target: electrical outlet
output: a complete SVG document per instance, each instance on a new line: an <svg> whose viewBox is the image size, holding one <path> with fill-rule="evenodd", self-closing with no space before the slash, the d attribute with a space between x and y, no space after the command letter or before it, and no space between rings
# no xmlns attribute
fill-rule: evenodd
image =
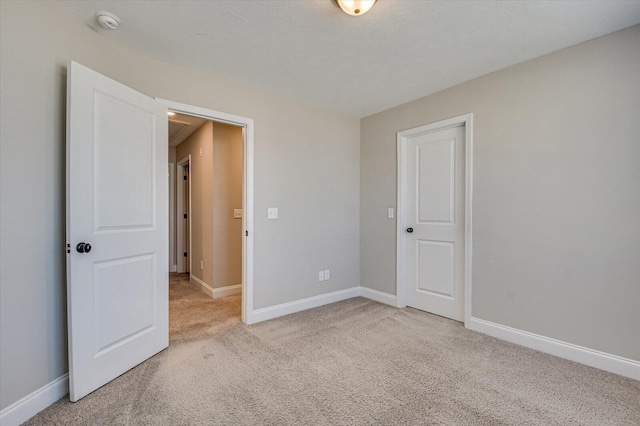
<svg viewBox="0 0 640 426"><path fill-rule="evenodd" d="M330 270L326 270L324 271L323 272L324 276L324 280L329 280L330 278Z"/></svg>
<svg viewBox="0 0 640 426"><path fill-rule="evenodd" d="M233 213L233 217L236 218L242 218L242 209L234 209Z"/></svg>
<svg viewBox="0 0 640 426"><path fill-rule="evenodd" d="M318 281L320 281L320 282L325 280L324 275L324 271L319 271Z"/></svg>
<svg viewBox="0 0 640 426"><path fill-rule="evenodd" d="M201 270L204 270L204 263L202 259L200 262L200 266Z"/></svg>
<svg viewBox="0 0 640 426"><path fill-rule="evenodd" d="M276 207L269 207L268 210L268 219L278 219L278 208Z"/></svg>
<svg viewBox="0 0 640 426"><path fill-rule="evenodd" d="M201 147L199 151L199 156L202 157L203 155L203 151Z"/></svg>

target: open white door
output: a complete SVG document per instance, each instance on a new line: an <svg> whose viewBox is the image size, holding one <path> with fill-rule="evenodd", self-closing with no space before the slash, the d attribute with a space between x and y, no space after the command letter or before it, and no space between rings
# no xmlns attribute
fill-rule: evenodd
<svg viewBox="0 0 640 426"><path fill-rule="evenodd" d="M75 402L168 346L168 266L167 109L159 102L72 61L68 71L67 126L67 281L70 399Z"/></svg>

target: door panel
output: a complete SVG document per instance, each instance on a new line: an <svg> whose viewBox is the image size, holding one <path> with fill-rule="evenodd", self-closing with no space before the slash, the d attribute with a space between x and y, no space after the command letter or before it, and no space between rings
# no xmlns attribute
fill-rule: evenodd
<svg viewBox="0 0 640 426"><path fill-rule="evenodd" d="M96 231L153 228L156 208L154 187L155 179L156 122L154 112L142 109L124 100L116 99L104 93L96 92L94 96L94 180L95 184L94 197L95 203L94 208Z"/></svg>
<svg viewBox="0 0 640 426"><path fill-rule="evenodd" d="M428 143L416 143L417 193L418 201L416 205L418 209L417 218L420 223L431 222L437 222L452 223L454 219L454 203L455 139L446 139Z"/></svg>
<svg viewBox="0 0 640 426"><path fill-rule="evenodd" d="M407 265L407 305L443 316L462 321L464 317L464 200L465 189L464 176L465 136L464 125L437 131L407 136L407 150L409 157L407 172L407 206L405 223L414 230L406 236Z"/></svg>
<svg viewBox="0 0 640 426"><path fill-rule="evenodd" d="M168 194L166 172L168 153L166 108L154 100L72 61L68 71L67 158L67 241L70 246L67 254L70 398L74 402L168 346ZM75 249L78 242L91 243L91 250L80 253Z"/></svg>
<svg viewBox="0 0 640 426"><path fill-rule="evenodd" d="M418 263L417 286L418 291L452 298L454 297L454 268L455 262L454 243L448 242L441 242L422 240L418 240Z"/></svg>
<svg viewBox="0 0 640 426"><path fill-rule="evenodd" d="M120 259L94 263L95 303L95 312L94 321L96 333L96 355L100 356L102 352L112 349L131 337L153 328L154 319L153 315L154 307L154 254L141 255ZM113 313L118 311L127 312L126 316L112 317Z"/></svg>

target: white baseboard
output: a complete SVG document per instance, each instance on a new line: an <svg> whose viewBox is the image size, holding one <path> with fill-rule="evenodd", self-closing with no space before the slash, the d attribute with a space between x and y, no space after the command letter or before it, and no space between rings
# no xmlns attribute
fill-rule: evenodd
<svg viewBox="0 0 640 426"><path fill-rule="evenodd" d="M640 362L576 345L547 337L476 318L472 316L465 326L470 329L479 332L513 343L586 365L634 379L640 381Z"/></svg>
<svg viewBox="0 0 640 426"><path fill-rule="evenodd" d="M214 288L213 291L213 296L214 298L218 298L242 293L242 284L239 284L235 285L227 286L219 288Z"/></svg>
<svg viewBox="0 0 640 426"><path fill-rule="evenodd" d="M361 286L359 287L360 291L360 296L385 304L390 305L397 308L397 299L396 295L394 295L376 290Z"/></svg>
<svg viewBox="0 0 640 426"><path fill-rule="evenodd" d="M68 394L69 389L68 384L68 374L65 374L16 402L0 411L0 425L5 426L16 426L21 424L41 411Z"/></svg>
<svg viewBox="0 0 640 426"><path fill-rule="evenodd" d="M189 275L190 279L190 282L194 283L197 286L205 293L209 296L213 298L215 297L214 294L214 289L206 283L198 278L192 274Z"/></svg>
<svg viewBox="0 0 640 426"><path fill-rule="evenodd" d="M360 287L354 287L346 289L324 294L295 301L285 303L265 308L254 310L252 314L252 323L256 323L267 320L313 308L359 296L360 294Z"/></svg>
<svg viewBox="0 0 640 426"><path fill-rule="evenodd" d="M242 284L240 284L218 288L213 288L209 285L197 277L190 273L190 281L201 289L205 293L209 296L213 298L218 298L235 294L240 294L242 291Z"/></svg>

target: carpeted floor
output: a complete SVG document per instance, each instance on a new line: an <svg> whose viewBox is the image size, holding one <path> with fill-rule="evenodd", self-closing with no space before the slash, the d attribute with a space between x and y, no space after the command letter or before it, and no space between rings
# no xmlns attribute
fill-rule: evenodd
<svg viewBox="0 0 640 426"><path fill-rule="evenodd" d="M471 425L640 425L640 382L618 376L511 344L467 330L459 323L412 309L397 309L360 297L251 326L240 323L240 296L212 300L186 282L173 278L170 284L171 347L76 403L64 398L30 420L26 424L89 425Z"/></svg>

